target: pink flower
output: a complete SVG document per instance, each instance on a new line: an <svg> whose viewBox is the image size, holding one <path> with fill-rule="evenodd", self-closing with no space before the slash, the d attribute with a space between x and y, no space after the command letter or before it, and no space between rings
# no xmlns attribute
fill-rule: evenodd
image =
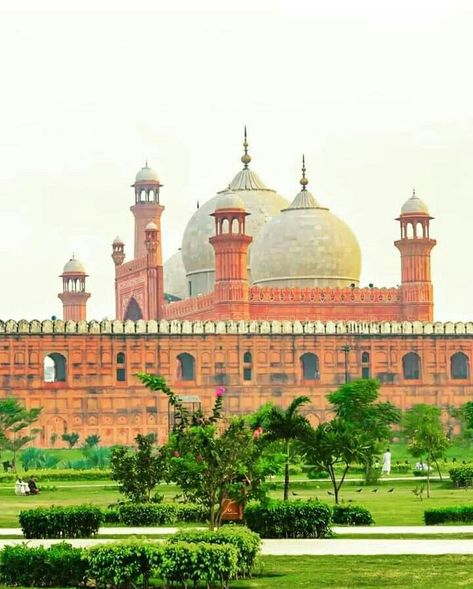
<svg viewBox="0 0 473 589"><path fill-rule="evenodd" d="M222 397L225 392L225 387L221 386L217 388L215 392L215 396L218 398Z"/></svg>

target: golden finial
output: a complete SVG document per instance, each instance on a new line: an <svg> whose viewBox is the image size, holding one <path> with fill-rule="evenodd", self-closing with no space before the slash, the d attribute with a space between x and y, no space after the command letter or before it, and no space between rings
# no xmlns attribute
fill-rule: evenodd
<svg viewBox="0 0 473 589"><path fill-rule="evenodd" d="M302 191L305 191L307 186L309 182L308 179L305 174L306 170L305 163L305 157L303 153L302 158L302 176L300 180L300 184L302 185Z"/></svg>
<svg viewBox="0 0 473 589"><path fill-rule="evenodd" d="M248 165L251 161L251 157L248 153L248 149L247 132L246 126L245 124L244 131L244 140L243 144L244 150L244 154L242 155L241 160L244 165L244 169L248 169Z"/></svg>

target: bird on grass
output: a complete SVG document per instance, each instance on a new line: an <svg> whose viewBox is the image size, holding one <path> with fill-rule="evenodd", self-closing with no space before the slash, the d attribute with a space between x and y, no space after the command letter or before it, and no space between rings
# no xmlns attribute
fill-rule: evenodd
<svg viewBox="0 0 473 589"><path fill-rule="evenodd" d="M331 491L327 491L327 494L333 496L334 495Z"/></svg>
<svg viewBox="0 0 473 589"><path fill-rule="evenodd" d="M290 493L294 496L299 496L299 494L293 491Z"/></svg>
<svg viewBox="0 0 473 589"><path fill-rule="evenodd" d="M388 490L388 494L389 493L395 492L393 491L396 489L392 488Z"/></svg>
<svg viewBox="0 0 473 589"><path fill-rule="evenodd" d="M378 490L378 488L374 489L370 492L376 493Z"/></svg>
<svg viewBox="0 0 473 589"><path fill-rule="evenodd" d="M361 488L359 489L358 489L354 492L361 493L363 489Z"/></svg>

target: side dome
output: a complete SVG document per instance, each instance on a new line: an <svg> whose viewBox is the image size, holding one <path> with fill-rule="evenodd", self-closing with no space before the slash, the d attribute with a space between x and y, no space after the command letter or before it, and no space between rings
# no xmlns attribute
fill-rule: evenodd
<svg viewBox="0 0 473 589"><path fill-rule="evenodd" d="M75 258L74 254L69 261L65 264L63 270L63 274L86 274L85 268L81 262Z"/></svg>
<svg viewBox="0 0 473 589"><path fill-rule="evenodd" d="M165 295L170 295L173 297L180 299L184 299L188 294L188 287L181 249L166 260L163 266L163 275Z"/></svg>
<svg viewBox="0 0 473 589"><path fill-rule="evenodd" d="M416 197L415 189L413 189L413 193L411 197L405 202L401 209L401 215L416 214L429 214L428 208L424 201L417 196Z"/></svg>
<svg viewBox="0 0 473 589"><path fill-rule="evenodd" d="M236 194L229 191L226 191L220 196L217 201L215 210L224 210L226 209L231 210L244 209L245 205L243 199Z"/></svg>
<svg viewBox="0 0 473 589"><path fill-rule="evenodd" d="M289 207L283 210L281 214L265 225L253 243L250 264L252 271L253 283L261 287L343 287L359 283L361 268L361 252L357 239L347 224L324 207L320 206L312 194L306 190L305 184Z"/></svg>
<svg viewBox="0 0 473 589"><path fill-rule="evenodd" d="M143 183L148 182L155 183L159 183L159 179L156 171L152 168L148 166L148 162L146 162L144 167L137 173L135 179L135 183Z"/></svg>
<svg viewBox="0 0 473 589"><path fill-rule="evenodd" d="M247 168L251 158L247 152L247 145L245 136L245 153L242 158L244 167L234 178L227 188L203 204L192 216L185 229L182 244L182 255L187 277L189 296L207 293L213 290L215 270L214 250L208 239L215 234L215 224L211 215L215 211L223 193L231 192L231 198L238 197L243 203L243 207L249 214L246 225L246 233L254 238L258 235L263 226L288 205L288 201L276 192L265 185L254 171ZM248 273L251 282L251 266ZM251 252L252 244L249 249Z"/></svg>

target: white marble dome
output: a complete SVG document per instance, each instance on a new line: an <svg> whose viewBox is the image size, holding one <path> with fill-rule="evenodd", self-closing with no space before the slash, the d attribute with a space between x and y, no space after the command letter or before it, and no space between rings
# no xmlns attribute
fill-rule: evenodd
<svg viewBox="0 0 473 589"><path fill-rule="evenodd" d="M64 265L63 272L65 274L85 274L86 272L84 267L82 263L78 260L73 255L69 261Z"/></svg>
<svg viewBox="0 0 473 589"><path fill-rule="evenodd" d="M137 173L135 179L135 183L144 183L148 182L155 183L159 183L159 179L157 173L153 168L149 167L147 161L144 167Z"/></svg>
<svg viewBox="0 0 473 589"><path fill-rule="evenodd" d="M164 262L163 269L164 292L180 299L185 299L188 295L188 288L186 274L182 258L182 253L180 249Z"/></svg>
<svg viewBox="0 0 473 589"><path fill-rule="evenodd" d="M361 251L357 240L350 228L327 208L320 206L315 197L303 187L289 207L284 210L264 226L254 241L251 253L250 262L253 283L261 287L345 287L353 284L358 285L361 271Z"/></svg>
<svg viewBox="0 0 473 589"><path fill-rule="evenodd" d="M182 244L182 256L187 278L188 285L187 296L194 296L212 291L214 285L215 265L213 248L209 242L209 238L215 234L215 224L211 215L216 209L217 205L223 194L219 193L196 210L185 228ZM264 184L255 172L247 168L245 162L245 167L234 178L226 191L222 191L227 198L228 190L232 191L232 198L238 197L243 202L245 210L249 213L246 223L246 233L255 238L264 225L288 205L287 200Z"/></svg>
<svg viewBox="0 0 473 589"><path fill-rule="evenodd" d="M401 209L401 215L416 214L430 214L427 206L423 200L416 196L415 190L413 190L413 194L404 204Z"/></svg>

